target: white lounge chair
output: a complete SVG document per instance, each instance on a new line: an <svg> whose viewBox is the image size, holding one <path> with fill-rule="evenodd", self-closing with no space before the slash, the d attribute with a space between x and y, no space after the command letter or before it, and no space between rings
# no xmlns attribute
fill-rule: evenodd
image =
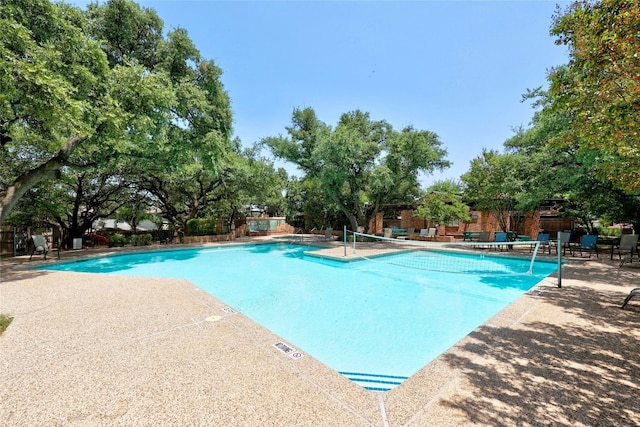
<svg viewBox="0 0 640 427"><path fill-rule="evenodd" d="M626 234L621 236L620 244L616 250L619 256L621 266L626 262L632 263L633 256L634 252L638 253L638 249L637 247L639 235L637 234ZM628 257L622 258L623 253L624 255L628 254ZM612 256L614 250L612 247Z"/></svg>
<svg viewBox="0 0 640 427"><path fill-rule="evenodd" d="M325 240L329 240L333 239L333 228L330 227L325 230Z"/></svg>
<svg viewBox="0 0 640 427"><path fill-rule="evenodd" d="M46 238L42 235L31 235L34 247L33 248L30 255L30 261L34 253L38 252L43 254L46 261L47 254L50 250L47 243ZM58 255L58 260L60 257L59 248L55 248L51 250L57 251Z"/></svg>

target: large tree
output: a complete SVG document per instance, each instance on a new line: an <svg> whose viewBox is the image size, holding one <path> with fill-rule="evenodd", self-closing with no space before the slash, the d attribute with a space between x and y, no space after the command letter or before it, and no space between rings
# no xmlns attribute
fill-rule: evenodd
<svg viewBox="0 0 640 427"><path fill-rule="evenodd" d="M130 0L112 0L100 5L94 3L86 12L62 3L53 4L45 0L5 0L0 5L0 20L3 30L0 35L0 135L2 164L12 164L0 170L0 220L4 220L18 200L29 190L45 180L57 179L65 166L78 170L100 167L115 158L128 163L127 169L141 174L161 168L181 175L192 162L198 162L214 175L222 172L221 160L230 146L231 116L228 97L220 81L221 72L212 61L203 60L183 29L177 29L162 38L162 22L152 10L141 8Z"/></svg>
<svg viewBox="0 0 640 427"><path fill-rule="evenodd" d="M462 200L463 191L462 184L454 180L442 180L436 182L429 187L426 195L418 206L414 214L415 217L426 219L430 228L432 222L435 224L446 224L455 220L470 221L471 217L469 213L470 208Z"/></svg>
<svg viewBox="0 0 640 427"><path fill-rule="evenodd" d="M63 4L53 4L45 0L5 0L0 5L0 83L0 138L2 163L15 165L9 170L3 170L2 185L0 189L0 221L4 220L23 194L43 180L54 178L80 144L89 139L102 139L114 123L109 83L114 80L98 41L85 35L86 20L79 10ZM107 113L105 118L99 111Z"/></svg>
<svg viewBox="0 0 640 427"><path fill-rule="evenodd" d="M594 151L594 170L600 179L610 181L616 188L629 192L640 191L640 99L640 3L636 0L584 0L575 2L564 11L559 11L555 17L552 32L557 38L557 43L566 46L569 52L569 63L554 70L549 74L550 86L548 108L568 118L567 126L554 137L555 143L572 145L576 144L581 149Z"/></svg>
<svg viewBox="0 0 640 427"><path fill-rule="evenodd" d="M535 105L544 107L535 113L529 129L518 129L515 135L504 143L507 152L525 156L527 167L518 171L526 191L522 192L519 202L523 209L530 210L549 200L563 200L556 206L562 214L573 219L590 229L593 218L605 218L611 221L640 223L640 198L637 194L623 190L614 182L599 176L597 170L601 157L600 151L593 148L580 147L576 138L572 143L566 139L564 144L552 143L559 134L565 132L570 126L571 118L566 112L548 108L548 93L537 90L528 92L526 99L535 98Z"/></svg>
<svg viewBox="0 0 640 427"><path fill-rule="evenodd" d="M513 231L518 228L519 213L538 206L531 203L531 199L528 195L528 177L532 176L532 169L536 166L528 161L527 157L516 153L500 153L495 150L488 150L484 149L481 155L472 160L469 171L462 175L461 179L465 185L464 198L469 205L475 209L491 211L494 215L502 231Z"/></svg>
<svg viewBox="0 0 640 427"><path fill-rule="evenodd" d="M411 126L396 132L388 122L372 120L368 113L356 110L342 115L336 127L332 128L318 120L313 110L309 108L302 110L293 110L292 126L287 128L290 138L280 137L265 138L263 142L279 157L294 163L306 174L305 178L317 180L325 197L333 203L348 220L352 229L356 230L360 226L368 229L370 221L384 205L392 203L413 203L420 194L418 172L429 173L449 166L449 162L445 160L446 150L442 148L438 137L434 132L414 130Z"/></svg>

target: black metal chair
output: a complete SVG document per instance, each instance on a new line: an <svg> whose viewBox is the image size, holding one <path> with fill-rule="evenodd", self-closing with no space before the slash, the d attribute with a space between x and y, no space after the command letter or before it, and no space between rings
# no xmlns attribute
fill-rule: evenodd
<svg viewBox="0 0 640 427"><path fill-rule="evenodd" d="M627 304L633 297L640 296L640 288L634 288L626 298L621 308L624 309Z"/></svg>

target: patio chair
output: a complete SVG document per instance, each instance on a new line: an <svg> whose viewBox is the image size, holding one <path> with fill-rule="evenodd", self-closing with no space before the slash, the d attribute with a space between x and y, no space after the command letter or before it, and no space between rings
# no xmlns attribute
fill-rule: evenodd
<svg viewBox="0 0 640 427"><path fill-rule="evenodd" d="M383 234L385 238L392 238L392 234L393 230L390 228L384 228L383 230Z"/></svg>
<svg viewBox="0 0 640 427"><path fill-rule="evenodd" d="M633 297L640 296L640 288L635 288L631 290L629 294L625 299L621 307L623 310L627 304Z"/></svg>
<svg viewBox="0 0 640 427"><path fill-rule="evenodd" d="M486 249L487 245L482 245L482 243L489 243L490 241L490 232L488 231L479 231L478 233L475 247L479 247L484 246Z"/></svg>
<svg viewBox="0 0 640 427"><path fill-rule="evenodd" d="M30 261L35 253L38 252L43 254L46 261L47 254L50 250L47 243L46 238L42 235L32 235L33 248L30 255ZM60 256L59 248L53 248L52 250L57 252L58 258L59 260Z"/></svg>
<svg viewBox="0 0 640 427"><path fill-rule="evenodd" d="M415 233L415 228L407 228L406 234L406 238L408 239L412 239L414 237Z"/></svg>
<svg viewBox="0 0 640 427"><path fill-rule="evenodd" d="M640 254L637 247L639 235L635 234L626 234L621 236L621 239L617 251L620 261L620 267L626 262L632 263L633 253L636 252L640 258ZM628 257L622 258L622 254L628 254ZM616 249L612 248L612 252Z"/></svg>
<svg viewBox="0 0 640 427"><path fill-rule="evenodd" d="M433 227L435 228L429 228L427 233L427 237L432 238L436 237L437 229L437 228Z"/></svg>
<svg viewBox="0 0 640 427"><path fill-rule="evenodd" d="M325 230L325 238L323 239L328 240L333 239L333 228L329 227Z"/></svg>
<svg viewBox="0 0 640 427"><path fill-rule="evenodd" d="M573 250L571 244L572 232L569 231L559 232L559 241L553 242L558 249L563 251L563 255L566 255L567 248L572 256L573 254Z"/></svg>
<svg viewBox="0 0 640 427"><path fill-rule="evenodd" d="M580 244L579 248L581 258L583 250L589 251L589 259L593 251L595 251L597 257L599 257L598 253L597 242L597 235L583 235Z"/></svg>
<svg viewBox="0 0 640 427"><path fill-rule="evenodd" d="M551 251L551 248L550 233L538 233L536 240L536 241L540 242L540 246L543 250L547 250L550 255ZM530 253L533 249L534 245L533 244L530 248Z"/></svg>
<svg viewBox="0 0 640 427"><path fill-rule="evenodd" d="M508 234L507 232L495 232L495 235L494 242L499 243L505 243L506 245ZM503 246L504 245L496 245L495 248L500 248L501 251Z"/></svg>

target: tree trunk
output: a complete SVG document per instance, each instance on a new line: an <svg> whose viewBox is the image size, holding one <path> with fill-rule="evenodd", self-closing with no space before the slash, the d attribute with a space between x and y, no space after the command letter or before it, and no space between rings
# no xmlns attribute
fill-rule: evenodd
<svg viewBox="0 0 640 427"><path fill-rule="evenodd" d="M56 178L60 170L66 163L69 157L78 145L82 142L82 138L78 137L71 137L65 144L56 155L46 162L35 168L25 172L21 175L5 190L0 193L0 223L4 222L13 209L26 192L44 180Z"/></svg>

